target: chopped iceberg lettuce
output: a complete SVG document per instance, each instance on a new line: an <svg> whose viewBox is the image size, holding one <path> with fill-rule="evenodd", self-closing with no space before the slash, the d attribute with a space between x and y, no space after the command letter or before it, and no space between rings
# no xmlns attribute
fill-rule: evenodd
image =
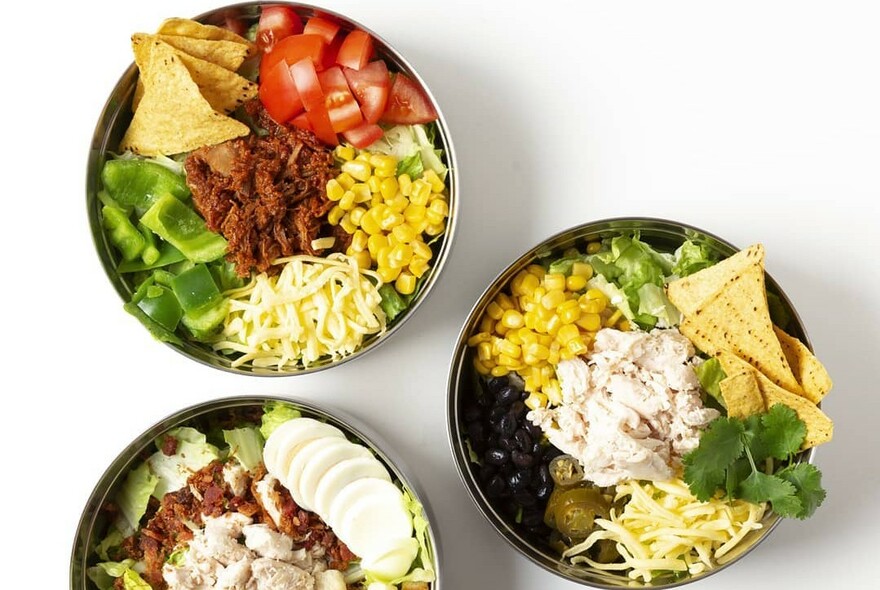
<svg viewBox="0 0 880 590"><path fill-rule="evenodd" d="M170 431L161 438L174 437L177 441L176 448L173 455L167 455L160 449L147 460L150 470L160 479L153 492L153 496L160 500L166 493L175 491L185 486L189 476L203 468L213 461L219 459L220 455L219 450L213 445L207 443L206 436L197 430L187 427L180 427ZM158 439L155 444L161 449L161 443Z"/></svg>
<svg viewBox="0 0 880 590"><path fill-rule="evenodd" d="M370 146L371 151L392 155L398 160L398 166L397 175L406 173L415 178L419 177L424 170L432 170L444 181L448 170L441 160L443 150L435 149L433 126L420 125L397 125L385 130L384 136Z"/></svg>
<svg viewBox="0 0 880 590"><path fill-rule="evenodd" d="M259 430L264 439L268 439L271 434L279 425L292 419L301 417L301 412L282 402L271 401L266 403L264 407L264 412Z"/></svg>
<svg viewBox="0 0 880 590"><path fill-rule="evenodd" d="M254 427L244 427L231 430L223 430L224 441L229 445L230 451L229 456L236 458L246 470L253 471L262 461L262 453L264 444L264 440L258 428Z"/></svg>
<svg viewBox="0 0 880 590"><path fill-rule="evenodd" d="M125 481L114 498L120 512L115 524L116 528L125 536L133 534L138 528L140 520L146 511L150 496L154 493L159 483L159 478L152 473L148 464L144 463L128 473Z"/></svg>

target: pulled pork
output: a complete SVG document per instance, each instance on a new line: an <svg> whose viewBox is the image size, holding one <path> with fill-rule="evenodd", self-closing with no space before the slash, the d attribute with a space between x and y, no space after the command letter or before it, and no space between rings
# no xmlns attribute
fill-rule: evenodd
<svg viewBox="0 0 880 590"><path fill-rule="evenodd" d="M321 236L334 236L336 240L330 251L345 251L350 242L350 236L340 228L326 223L326 215L334 204L326 197L326 183L335 176L332 151L320 142L312 133L278 124L266 113L259 100L252 100L244 106L257 125L266 130L266 135L253 134L192 151L185 161L187 180L197 210L205 218L208 228L223 235L229 242L227 258L236 265L236 272L241 276L248 276L253 269L260 272L271 271L272 263L276 258L298 254L322 255L329 250L315 250L311 242Z"/></svg>

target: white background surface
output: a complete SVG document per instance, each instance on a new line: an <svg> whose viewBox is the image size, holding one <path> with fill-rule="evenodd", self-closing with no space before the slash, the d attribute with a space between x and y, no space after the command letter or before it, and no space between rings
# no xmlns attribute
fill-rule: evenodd
<svg viewBox="0 0 880 590"><path fill-rule="evenodd" d="M147 2L104 2L99 13L77 4L23 6L0 38L5 56L2 245L3 377L3 530L0 537L3 588L64 588L67 582L69 552L80 510L105 467L135 435L184 405L228 395L267 393L290 395L344 409L382 433L429 492L443 546L446 589L573 589L577 586L545 573L510 549L477 513L454 469L446 438L445 387L452 345L471 305L491 278L523 251L550 234L581 222L619 215L646 215L677 219L714 232L741 246L762 240L767 250L767 267L793 300L837 385L823 407L836 421L835 440L817 453L829 499L811 520L784 522L755 554L700 584L701 589L869 587L880 539L877 375L880 278L878 271L877 200L880 195L880 106L878 12L867 3L749 2L456 2L324 1L326 7L347 13L395 44L426 80L448 120L458 157L461 184L458 240L439 284L428 301L392 340L365 357L328 372L287 379L240 378L195 364L156 342L126 313L98 263L88 231L84 199L85 165L91 135L106 96L130 61L129 34L154 29L165 16L192 16L213 7L210 1L154 0Z"/></svg>

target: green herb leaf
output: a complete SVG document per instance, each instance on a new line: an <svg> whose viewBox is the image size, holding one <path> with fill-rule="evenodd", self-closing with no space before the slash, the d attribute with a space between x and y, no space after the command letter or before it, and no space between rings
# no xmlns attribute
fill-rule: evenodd
<svg viewBox="0 0 880 590"><path fill-rule="evenodd" d="M740 498L750 502L757 503L768 501L774 504L775 511L777 502L790 508L796 501L797 507L795 514L801 510L800 502L796 497L796 489L792 484L780 478L757 471L753 471L749 477L742 481L737 491Z"/></svg>
<svg viewBox="0 0 880 590"><path fill-rule="evenodd" d="M769 455L778 459L785 459L796 453L800 449L806 434L806 424L800 420L794 410L782 404L775 404L767 413L762 416L761 421L764 431L762 438L765 443Z"/></svg>
<svg viewBox="0 0 880 590"><path fill-rule="evenodd" d="M821 484L821 473L814 465L806 463L799 463L784 468L775 474L791 484L796 488L796 494L802 505L802 511L795 516L801 519L809 518L825 499L826 493Z"/></svg>
<svg viewBox="0 0 880 590"><path fill-rule="evenodd" d="M725 480L725 470L708 466L703 462L689 463L689 458L692 455L687 455L683 459L685 465L684 470L684 478L687 483L692 494L699 500L704 502L709 500L714 496L717 489Z"/></svg>
<svg viewBox="0 0 880 590"><path fill-rule="evenodd" d="M742 437L744 430L742 422L734 418L721 417L713 421L702 435L697 449L688 454L691 464L703 464L713 469L726 469L743 454L744 448Z"/></svg>

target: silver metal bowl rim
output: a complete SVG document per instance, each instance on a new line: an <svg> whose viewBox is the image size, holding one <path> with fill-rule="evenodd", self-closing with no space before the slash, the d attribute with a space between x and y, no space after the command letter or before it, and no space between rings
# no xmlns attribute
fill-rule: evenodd
<svg viewBox="0 0 880 590"><path fill-rule="evenodd" d="M326 14L338 19L346 25L358 28L370 34L378 47L382 48L381 57L388 58L403 71L415 79L422 87L438 114L437 125L448 166L447 180L449 187L449 212L440 250L432 260L428 278L424 283L418 295L391 328L372 338L363 346L351 354L341 358L299 369L279 371L244 369L218 363L191 353L186 347L191 346L199 351L202 347L185 340L183 348L171 343L164 344L184 356L203 365L234 374L262 377L289 377L314 373L335 367L360 357L384 343L408 321L429 297L445 266L453 246L458 220L459 181L457 160L448 125L439 104L430 88L412 65L383 37L349 17L328 9L306 3L294 2L253 1L225 5L198 15L193 19L201 21L224 11L247 9L267 5L288 5L300 11ZM119 78L100 113L88 154L86 170L86 205L91 237L105 274L123 302L129 301L131 293L124 294L116 284L123 281L104 259L103 245L98 240L99 233L94 231L97 213L94 196L90 194L90 187L100 172L92 167L96 156L95 168L106 151L107 133L99 134L102 123L112 115L119 116L119 110L125 107L113 108L113 98L129 79L133 81L137 73L137 67L133 62Z"/></svg>
<svg viewBox="0 0 880 590"><path fill-rule="evenodd" d="M85 568L89 555L88 541L92 539L94 522L99 510L120 478L124 476L136 461L139 453L150 446L158 435L195 418L226 409L258 405L273 401L289 404L309 415L326 420L367 445L391 471L393 476L409 491L422 506L428 525L428 536L434 559L435 579L431 586L432 590L440 590L442 555L439 537L435 525L437 521L424 491L412 475L411 471L397 453L388 450L383 438L374 430L344 411L296 398L267 395L245 395L220 398L191 405L169 414L141 433L119 453L101 475L86 502L77 525L72 545L70 563L70 590L86 590L87 586L82 584L85 576ZM79 580L76 576L78 566L82 568Z"/></svg>
<svg viewBox="0 0 880 590"><path fill-rule="evenodd" d="M475 315L488 304L488 300L503 286L502 280L534 260L546 245L571 238L582 239L591 233L634 230L639 228L622 226L620 224L645 225L642 229L658 228L670 231L691 232L735 251L740 249L730 242L706 230L678 221L652 217L614 217L583 223L558 232L535 245L501 270L487 286L471 308L457 338L449 368L447 383L447 435L450 448L460 480L478 511L510 546L533 563L561 578L587 587L616 590L624 586L589 581L565 574L557 568L563 567L574 570L579 568L564 562L558 557L540 551L505 523L505 519L494 510L478 484L470 475L468 456L458 424L458 386L464 369L463 364L467 350L467 339L475 321ZM758 538L734 559L696 576L665 584L633 586L656 589L677 588L706 578L739 562L765 540L783 520L774 513ZM791 320L801 331L804 344L812 351L812 346L803 323L791 301L771 275L765 272L768 287L779 296L791 314ZM811 448L802 454L803 460L811 463L815 460L816 448Z"/></svg>

